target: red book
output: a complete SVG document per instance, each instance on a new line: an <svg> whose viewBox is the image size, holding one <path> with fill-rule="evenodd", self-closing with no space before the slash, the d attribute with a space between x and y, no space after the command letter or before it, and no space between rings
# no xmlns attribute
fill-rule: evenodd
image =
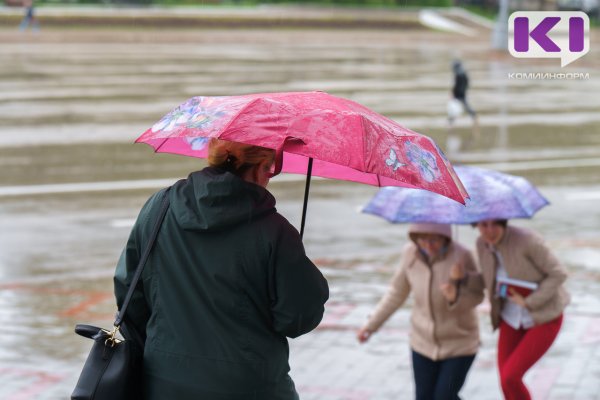
<svg viewBox="0 0 600 400"><path fill-rule="evenodd" d="M505 277L498 277L496 284L496 292L498 296L504 298L509 297L510 293L509 289L512 289L523 296L523 297L527 297L530 293L537 289L538 285L537 283L523 280L516 279Z"/></svg>

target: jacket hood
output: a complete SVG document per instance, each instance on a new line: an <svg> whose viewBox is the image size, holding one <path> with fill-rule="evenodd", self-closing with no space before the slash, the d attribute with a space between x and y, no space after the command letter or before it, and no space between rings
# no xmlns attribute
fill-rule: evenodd
<svg viewBox="0 0 600 400"><path fill-rule="evenodd" d="M408 233L411 240L416 243L415 238L416 234L436 234L441 235L447 238L452 241L451 225L447 224L427 223L414 223L409 226Z"/></svg>
<svg viewBox="0 0 600 400"><path fill-rule="evenodd" d="M265 188L242 179L230 173L214 167L208 167L203 170L191 173L187 179L180 181L174 185L170 193L171 209L182 229L198 231L216 231L223 230L236 225L249 222L254 219L275 211L275 198Z"/></svg>

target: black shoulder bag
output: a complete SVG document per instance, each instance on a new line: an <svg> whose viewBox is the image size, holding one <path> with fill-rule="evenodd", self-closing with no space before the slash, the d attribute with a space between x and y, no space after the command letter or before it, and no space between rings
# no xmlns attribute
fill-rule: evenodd
<svg viewBox="0 0 600 400"><path fill-rule="evenodd" d="M129 303L155 241L169 206L169 187L164 193L159 217L155 222L151 236L137 267L121 309L118 313L112 331L89 325L78 324L75 328L76 334L95 340L71 397L72 400L132 400L141 398L142 389L141 384L143 353L143 344L131 339L120 339L116 337L120 329Z"/></svg>

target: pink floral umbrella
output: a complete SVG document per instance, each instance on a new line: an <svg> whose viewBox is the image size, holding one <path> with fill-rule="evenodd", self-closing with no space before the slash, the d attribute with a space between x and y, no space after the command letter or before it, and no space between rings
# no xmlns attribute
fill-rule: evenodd
<svg viewBox="0 0 600 400"><path fill-rule="evenodd" d="M311 174L322 177L359 182L377 186L395 186L425 189L445 196L464 204L467 193L448 160L432 139L412 131L391 120L355 102L318 91L310 92L266 93L235 96L193 97L166 115L138 138L135 142L150 144L156 151L198 157L206 157L206 148L210 137L260 146L277 150L277 160L274 173L282 172L307 174L307 182L301 232L303 232L307 198Z"/></svg>

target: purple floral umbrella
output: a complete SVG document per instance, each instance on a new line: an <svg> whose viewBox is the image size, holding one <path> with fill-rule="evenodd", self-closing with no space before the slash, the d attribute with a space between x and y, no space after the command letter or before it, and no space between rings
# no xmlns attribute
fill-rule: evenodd
<svg viewBox="0 0 600 400"><path fill-rule="evenodd" d="M418 222L429 222L455 224L468 224L482 220L495 219L530 218L540 209L550 203L526 178L477 167L467 166L456 166L455 171L469 193L470 197L464 206L437 194L423 190L395 187L383 187L362 210L362 212L379 216L393 223Z"/></svg>

